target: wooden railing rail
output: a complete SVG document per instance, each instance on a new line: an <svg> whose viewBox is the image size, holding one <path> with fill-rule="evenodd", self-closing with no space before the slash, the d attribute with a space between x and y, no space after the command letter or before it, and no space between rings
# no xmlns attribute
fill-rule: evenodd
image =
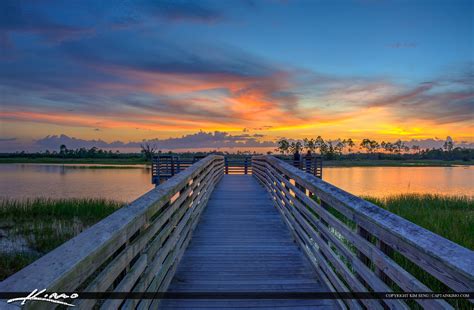
<svg viewBox="0 0 474 310"><path fill-rule="evenodd" d="M152 158L152 169L151 180L152 184L158 185L175 175L188 168L197 161L201 160L203 157L199 156L195 156L191 158L187 157L181 157L174 155L159 155ZM225 165L225 174L251 174L252 170L251 164L252 162L250 156L240 157L236 157L226 156L224 161Z"/></svg>
<svg viewBox="0 0 474 310"><path fill-rule="evenodd" d="M474 290L474 252L429 231L375 205L342 190L294 167L272 156L259 156L253 158L253 174L265 186L272 196L276 205L300 246L331 290L339 292L431 292L425 279L429 277L455 292L468 292ZM345 299L345 307L379 309L386 308L401 309L413 306L401 300L392 299L378 300L374 299L354 300ZM443 299L416 299L417 303L426 309L449 309L453 306Z"/></svg>
<svg viewBox="0 0 474 310"><path fill-rule="evenodd" d="M322 157L317 155L313 155L309 156L305 155L302 155L299 160L293 159L293 156L287 156L277 155L275 157L285 162L306 172L312 174L321 179L322 179Z"/></svg>
<svg viewBox="0 0 474 310"><path fill-rule="evenodd" d="M226 156L225 159L225 173L228 174L251 174L252 172L252 167L251 165L252 161L250 156L248 156L241 158L230 158Z"/></svg>
<svg viewBox="0 0 474 310"><path fill-rule="evenodd" d="M47 289L47 291L74 292L95 292L113 291L122 292L166 291L201 213L206 204L213 189L224 173L224 157L215 155L210 155L155 188L128 205L120 209L72 239L0 283L0 292L30 292L36 289ZM126 309L137 307L146 309L153 300L149 299L107 300L96 300L84 299L78 301L76 309L115 309L121 306ZM51 303L39 302L28 302L27 306L36 308L51 307ZM0 307L15 307L0 300Z"/></svg>

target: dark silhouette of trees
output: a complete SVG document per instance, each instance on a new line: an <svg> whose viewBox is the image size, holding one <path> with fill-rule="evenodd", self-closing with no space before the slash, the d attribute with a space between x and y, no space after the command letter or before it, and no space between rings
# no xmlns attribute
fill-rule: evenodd
<svg viewBox="0 0 474 310"><path fill-rule="evenodd" d="M301 152L303 148L303 144L299 141L295 141L297 142L293 142L289 145L289 149L290 153L294 154L297 153L301 153Z"/></svg>
<svg viewBox="0 0 474 310"><path fill-rule="evenodd" d="M281 139L277 141L277 146L276 151L280 152L282 154L288 154L289 150L290 144L286 139Z"/></svg>
<svg viewBox="0 0 474 310"><path fill-rule="evenodd" d="M145 157L146 160L151 161L156 151L156 148L147 143L143 144L141 144L141 152Z"/></svg>
<svg viewBox="0 0 474 310"><path fill-rule="evenodd" d="M361 143L360 142L360 147L366 149L367 153L374 153L380 146L378 142L374 140L367 139L363 139Z"/></svg>
<svg viewBox="0 0 474 310"><path fill-rule="evenodd" d="M413 145L410 147L400 140L393 142L382 141L380 144L376 141L368 138L363 139L357 147L352 139L345 139L325 140L320 135L315 138L307 138L300 141L296 140L290 140L291 142L283 138L278 141L276 151L283 155L288 155L296 152L309 151L313 154L320 154L325 160L343 160L347 159L356 160L374 160L378 159L397 160L409 159L432 160L456 160L471 161L474 157L474 149L468 148L458 147L450 137L447 137L443 144L439 148L423 149L418 145ZM145 143L141 148L141 153L120 153L119 151L105 150L96 147L86 148L69 149L65 144L60 145L58 150L32 153L28 153L23 151L14 153L0 153L0 158L48 158L71 159L133 159L140 163L144 160L151 160L155 153L162 153L150 145ZM242 155L250 155L255 154L255 151L237 152ZM209 152L187 152L191 154L205 154ZM359 152L363 150L366 152Z"/></svg>

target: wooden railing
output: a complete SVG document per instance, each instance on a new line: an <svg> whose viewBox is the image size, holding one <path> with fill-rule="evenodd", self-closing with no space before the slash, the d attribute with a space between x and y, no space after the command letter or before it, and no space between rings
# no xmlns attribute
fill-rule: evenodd
<svg viewBox="0 0 474 310"><path fill-rule="evenodd" d="M188 168L196 162L204 157L182 158L175 155L160 155L158 156L154 156L152 160L152 174L151 172L152 184L158 185L182 171Z"/></svg>
<svg viewBox="0 0 474 310"><path fill-rule="evenodd" d="M250 174L252 173L252 169L251 165L252 161L250 156L249 156L234 158L227 156L225 158L225 173L228 174Z"/></svg>
<svg viewBox="0 0 474 310"><path fill-rule="evenodd" d="M431 292L430 287L420 279L427 277L449 290L456 292L472 292L474 288L474 252L414 224L396 215L340 189L292 166L272 156L253 157L253 173L271 194L276 205L300 246L331 290L338 292ZM402 300L392 299L347 299L340 302L342 306L352 309L362 308L375 309L389 308L402 309L415 306ZM416 303L427 309L449 309L453 306L444 299L416 299Z"/></svg>
<svg viewBox="0 0 474 310"><path fill-rule="evenodd" d="M322 179L322 157L314 155L308 156L301 156L299 160L293 159L293 156L283 156L279 155L275 157L283 161L308 173L312 174L321 179Z"/></svg>
<svg viewBox="0 0 474 310"><path fill-rule="evenodd" d="M158 185L182 171L188 168L193 164L203 158L195 156L191 158L187 157L181 157L174 155L160 155L154 157L152 161L152 172L151 176L152 184ZM226 156L224 162L225 166L224 170L225 174L251 174L252 170L251 164L252 162L250 156L241 157Z"/></svg>
<svg viewBox="0 0 474 310"><path fill-rule="evenodd" d="M110 291L123 292L154 292L166 290L175 272L178 263L191 237L193 231L214 187L224 173L224 157L211 154L190 167L88 229L82 233L0 283L0 292L30 292L35 289L64 292L99 292ZM101 300L83 299L78 301L76 309L90 309L94 307L104 309L116 309L121 305L126 309L137 307L142 309L151 306L160 300L146 299L129 299L125 300L115 299ZM51 307L51 303L39 302L28 302L27 305L36 308ZM0 308L15 307L0 301Z"/></svg>

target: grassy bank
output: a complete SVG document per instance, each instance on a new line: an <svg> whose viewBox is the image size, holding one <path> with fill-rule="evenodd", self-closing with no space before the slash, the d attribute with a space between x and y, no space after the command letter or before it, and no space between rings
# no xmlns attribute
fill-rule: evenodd
<svg viewBox="0 0 474 310"><path fill-rule="evenodd" d="M0 281L47 253L121 207L124 203L100 199L63 199L57 200L48 199L20 200L0 200L0 243L2 247L0 254Z"/></svg>
<svg viewBox="0 0 474 310"><path fill-rule="evenodd" d="M465 196L446 196L427 194L422 195L418 194L403 194L384 198L362 197L412 222L444 237L469 249L474 250L474 198ZM452 291L448 287L397 252L391 257L402 267L426 285L433 291L438 292L448 292ZM466 300L455 300L448 300L455 309L471 309L471 304ZM413 301L407 301L412 309L421 309L421 307ZM398 291L397 287L392 285L392 289Z"/></svg>
<svg viewBox="0 0 474 310"><path fill-rule="evenodd" d="M427 194L404 194L384 198L362 197L414 223L442 236L467 248L474 250L474 199L466 196L447 196Z"/></svg>

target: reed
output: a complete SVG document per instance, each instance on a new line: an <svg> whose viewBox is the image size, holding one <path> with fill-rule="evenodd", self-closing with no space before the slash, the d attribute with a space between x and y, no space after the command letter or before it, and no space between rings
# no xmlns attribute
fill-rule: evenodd
<svg viewBox="0 0 474 310"><path fill-rule="evenodd" d="M447 196L432 194L403 194L401 195L389 196L384 198L364 197L363 198L390 211L414 223L442 236L467 248L474 250L474 201L473 197L465 196Z"/></svg>
<svg viewBox="0 0 474 310"><path fill-rule="evenodd" d="M120 202L102 199L84 198L61 199L38 198L34 199L17 200L7 199L0 200L0 236L7 244L14 244L10 248L4 247L0 252L0 280L4 279L80 233L124 205ZM15 243L23 246L15 247Z"/></svg>

